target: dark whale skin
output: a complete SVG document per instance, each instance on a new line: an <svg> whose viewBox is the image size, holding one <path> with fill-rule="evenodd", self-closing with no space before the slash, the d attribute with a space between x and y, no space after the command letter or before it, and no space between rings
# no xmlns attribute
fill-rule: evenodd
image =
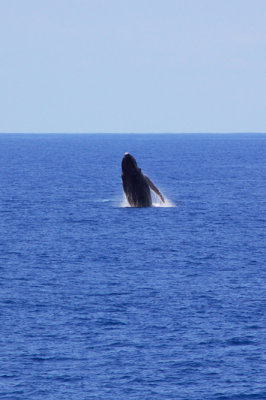
<svg viewBox="0 0 266 400"><path fill-rule="evenodd" d="M127 153L126 152L122 160L122 179L123 189L126 196L128 202L131 207L152 207L152 199L151 195L150 188L160 197L163 202L165 201L164 198L157 187L156 187L148 177L143 174L140 168L139 168L135 159L131 154Z"/></svg>

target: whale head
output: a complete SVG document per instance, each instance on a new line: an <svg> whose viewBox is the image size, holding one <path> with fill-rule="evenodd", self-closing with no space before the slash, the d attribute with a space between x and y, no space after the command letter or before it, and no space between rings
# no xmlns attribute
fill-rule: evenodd
<svg viewBox="0 0 266 400"><path fill-rule="evenodd" d="M127 174L131 175L140 172L140 170L138 167L136 160L130 153L126 152L122 160L122 170L123 174Z"/></svg>

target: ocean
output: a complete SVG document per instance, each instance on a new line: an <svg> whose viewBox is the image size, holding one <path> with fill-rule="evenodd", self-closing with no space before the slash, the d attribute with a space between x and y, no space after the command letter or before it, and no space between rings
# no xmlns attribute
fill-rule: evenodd
<svg viewBox="0 0 266 400"><path fill-rule="evenodd" d="M112 134L70 135L18 135L0 135L0 361L0 400L165 400L241 400L266 398L266 294L265 290L266 272L266 135L252 134L178 134L116 135ZM164 206L154 199L154 208L129 208L124 198L121 181L121 161L125 152L130 152L136 159L142 170L159 188L167 200Z"/></svg>

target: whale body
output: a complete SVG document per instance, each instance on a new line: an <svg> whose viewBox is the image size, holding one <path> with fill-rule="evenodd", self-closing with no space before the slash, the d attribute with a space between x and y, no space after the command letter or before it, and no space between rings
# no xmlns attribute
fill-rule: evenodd
<svg viewBox="0 0 266 400"><path fill-rule="evenodd" d="M122 179L123 189L128 202L131 207L148 207L152 206L151 189L156 193L163 202L165 202L163 195L161 194L159 190L148 177L143 174L141 170L138 166L135 158L129 153L125 153L125 154L122 160Z"/></svg>

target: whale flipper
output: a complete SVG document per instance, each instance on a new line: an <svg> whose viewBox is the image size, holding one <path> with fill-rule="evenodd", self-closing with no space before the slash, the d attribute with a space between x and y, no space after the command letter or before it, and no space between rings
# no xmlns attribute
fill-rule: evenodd
<svg viewBox="0 0 266 400"><path fill-rule="evenodd" d="M163 196L159 190L150 179L146 176L145 177L151 189L159 196L163 203L165 202L165 200Z"/></svg>

